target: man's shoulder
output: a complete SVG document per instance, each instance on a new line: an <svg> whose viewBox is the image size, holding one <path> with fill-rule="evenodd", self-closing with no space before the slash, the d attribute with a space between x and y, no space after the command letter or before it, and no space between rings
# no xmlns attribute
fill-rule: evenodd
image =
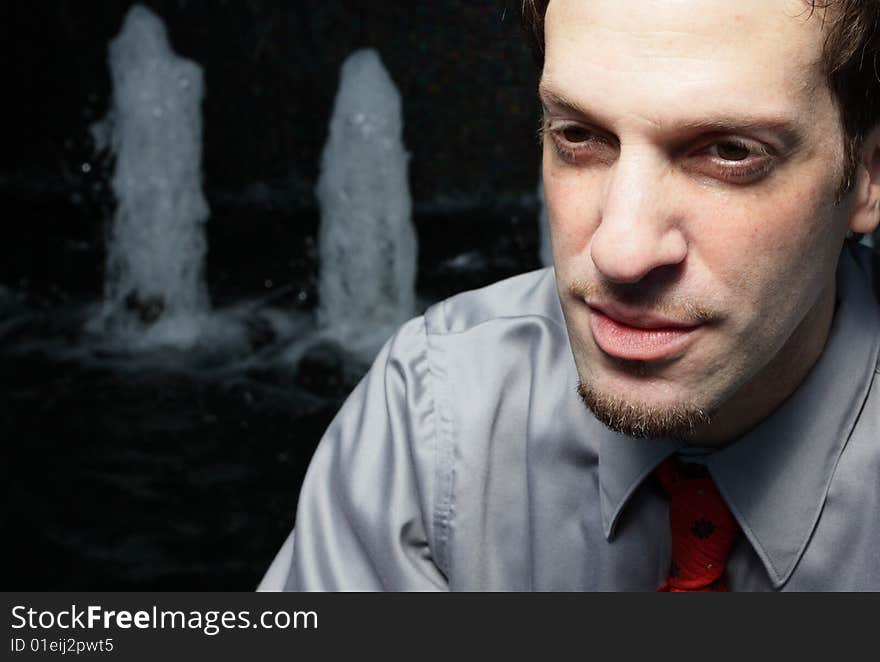
<svg viewBox="0 0 880 662"><path fill-rule="evenodd" d="M561 309L557 293L553 267L548 267L508 278L481 288L460 293L431 306L424 314L426 329L429 335L461 334L488 323L504 320L511 321L527 318L540 318L560 326L564 325Z"/></svg>

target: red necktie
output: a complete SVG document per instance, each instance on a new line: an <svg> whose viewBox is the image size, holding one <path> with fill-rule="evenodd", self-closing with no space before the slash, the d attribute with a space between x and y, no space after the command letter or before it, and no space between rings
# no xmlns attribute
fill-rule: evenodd
<svg viewBox="0 0 880 662"><path fill-rule="evenodd" d="M669 505L671 536L671 565L668 578L657 590L664 592L704 592L728 590L723 575L728 556L735 538L739 531L739 527L708 473L702 465L687 465L696 468L698 475L692 476L679 467L674 457L669 457L657 467L656 474L661 484L669 496Z"/></svg>

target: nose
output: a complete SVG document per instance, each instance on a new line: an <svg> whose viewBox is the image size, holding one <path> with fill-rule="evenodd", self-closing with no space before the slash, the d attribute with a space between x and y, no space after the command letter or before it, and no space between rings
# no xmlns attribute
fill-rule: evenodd
<svg viewBox="0 0 880 662"><path fill-rule="evenodd" d="M608 178L600 208L600 222L591 239L590 251L593 262L600 273L610 281L620 283L637 283L657 268L680 264L686 257L688 246L675 210L674 193L668 181L669 176L662 162L652 160L650 156L640 155L626 156L622 153L607 174Z"/></svg>

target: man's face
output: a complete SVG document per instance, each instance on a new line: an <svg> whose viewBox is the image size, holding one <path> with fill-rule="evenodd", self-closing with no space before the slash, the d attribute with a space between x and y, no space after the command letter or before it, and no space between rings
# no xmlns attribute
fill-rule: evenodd
<svg viewBox="0 0 880 662"><path fill-rule="evenodd" d="M769 402L775 407L794 389L821 352L833 312L836 263L847 228L846 205L835 205L844 162L840 121L820 64L823 37L820 11L811 15L803 0L551 0L545 19L546 54L540 92L544 108L543 172L559 294L585 399L604 422L634 436L681 435L696 424L710 444L751 427L747 420ZM720 439L700 422L707 413L727 423Z"/></svg>

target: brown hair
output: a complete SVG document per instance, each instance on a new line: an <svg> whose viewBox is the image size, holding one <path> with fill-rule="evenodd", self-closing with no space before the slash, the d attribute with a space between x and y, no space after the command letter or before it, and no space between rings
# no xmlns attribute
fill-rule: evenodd
<svg viewBox="0 0 880 662"><path fill-rule="evenodd" d="M852 186L858 163L859 151L864 138L880 121L880 29L880 0L804 0L810 7L810 12L823 9L823 21L827 22L823 56L825 71L831 91L840 109L845 138L845 171L839 194L840 199ZM544 50L544 16L550 0L522 0L521 23L539 67L543 66Z"/></svg>

